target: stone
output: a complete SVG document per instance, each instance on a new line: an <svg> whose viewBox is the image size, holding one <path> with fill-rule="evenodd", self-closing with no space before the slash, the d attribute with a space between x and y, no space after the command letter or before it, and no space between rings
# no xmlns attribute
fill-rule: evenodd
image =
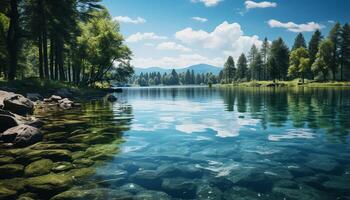
<svg viewBox="0 0 350 200"><path fill-rule="evenodd" d="M337 161L331 159L326 156L318 156L318 157L306 163L306 166L315 170L319 170L327 172L330 172L336 169L337 166L339 165Z"/></svg>
<svg viewBox="0 0 350 200"><path fill-rule="evenodd" d="M40 94L36 93L27 93L27 95L26 95L28 99L30 99L32 101L36 101L42 99L42 96Z"/></svg>
<svg viewBox="0 0 350 200"><path fill-rule="evenodd" d="M57 172L67 171L73 168L73 167L72 163L63 161L64 162L59 162L53 163L52 171Z"/></svg>
<svg viewBox="0 0 350 200"><path fill-rule="evenodd" d="M15 160L16 159L10 156L0 156L0 165L9 164L13 163Z"/></svg>
<svg viewBox="0 0 350 200"><path fill-rule="evenodd" d="M1 138L1 133L11 128L19 125L19 124L15 117L10 115L5 115L0 113L0 140Z"/></svg>
<svg viewBox="0 0 350 200"><path fill-rule="evenodd" d="M313 190L307 188L299 189L294 189L278 187L274 187L272 191L274 193L279 195L283 198L293 200L317 200L326 199L323 197Z"/></svg>
<svg viewBox="0 0 350 200"><path fill-rule="evenodd" d="M39 119L35 119L33 120L28 122L25 124L36 128L41 128L45 123L45 122Z"/></svg>
<svg viewBox="0 0 350 200"><path fill-rule="evenodd" d="M233 187L234 184L229 180L223 177L214 177L209 180L209 185L212 187L216 187L223 191L227 190Z"/></svg>
<svg viewBox="0 0 350 200"><path fill-rule="evenodd" d="M82 159L77 159L73 161L73 165L79 167L79 168L84 167L88 167L94 164L94 161L90 159L86 158L80 158Z"/></svg>
<svg viewBox="0 0 350 200"><path fill-rule="evenodd" d="M16 197L17 193L15 190L13 190L0 186L0 199L14 199Z"/></svg>
<svg viewBox="0 0 350 200"><path fill-rule="evenodd" d="M274 180L275 179L279 178L273 175L274 176L272 176L263 172L253 172L236 183L240 186L246 187L258 192L267 192L271 190Z"/></svg>
<svg viewBox="0 0 350 200"><path fill-rule="evenodd" d="M171 199L169 195L163 192L158 191L146 190L147 191L143 191L134 196L134 199L137 200L165 200L169 200Z"/></svg>
<svg viewBox="0 0 350 200"><path fill-rule="evenodd" d="M64 109L69 109L73 107L73 101L68 100L70 99L65 98L63 99L58 101L59 106Z"/></svg>
<svg viewBox="0 0 350 200"><path fill-rule="evenodd" d="M114 102L117 101L117 97L115 97L115 96L111 94L107 96L107 100L110 102Z"/></svg>
<svg viewBox="0 0 350 200"><path fill-rule="evenodd" d="M8 178L22 176L23 172L24 166L19 164L8 164L0 166L0 177L4 178Z"/></svg>
<svg viewBox="0 0 350 200"><path fill-rule="evenodd" d="M63 174L65 174L73 179L73 180L78 181L80 180L78 179L83 179L92 175L95 173L95 169L91 168L81 168L79 169L75 169L68 171Z"/></svg>
<svg viewBox="0 0 350 200"><path fill-rule="evenodd" d="M57 95L53 95L48 99L48 101L59 102L57 101L62 100L62 97Z"/></svg>
<svg viewBox="0 0 350 200"><path fill-rule="evenodd" d="M34 110L34 106L33 102L21 95L17 94L13 94L13 95L8 96L3 99L4 109L20 115L23 115L32 114Z"/></svg>
<svg viewBox="0 0 350 200"><path fill-rule="evenodd" d="M164 191L168 194L174 197L181 198L191 199L195 198L196 194L197 186L192 182L187 179L177 178L166 178L168 179L163 179L162 185L161 186Z"/></svg>
<svg viewBox="0 0 350 200"><path fill-rule="evenodd" d="M47 150L29 150L24 153L25 154L18 155L20 156L16 159L20 162L29 162L45 158L49 159L53 161L70 161L72 157L72 153L68 150L58 149L49 149Z"/></svg>
<svg viewBox="0 0 350 200"><path fill-rule="evenodd" d="M39 150L56 149L66 149L72 151L77 151L86 149L88 146L87 144L79 143L37 143L32 146L31 145L31 149Z"/></svg>
<svg viewBox="0 0 350 200"><path fill-rule="evenodd" d="M101 188L91 189L73 188L57 195L50 199L53 200L79 200L100 199L106 199L125 200L131 200L133 199L131 194L124 191L117 191L109 189Z"/></svg>
<svg viewBox="0 0 350 200"><path fill-rule="evenodd" d="M21 194L17 200L21 199L22 200L33 200L38 199L38 195L34 193L27 192L22 194Z"/></svg>
<svg viewBox="0 0 350 200"><path fill-rule="evenodd" d="M198 188L197 194L196 195L196 199L200 199L202 200L206 199L211 200L217 200L222 199L222 195L223 195L221 191L217 188L208 186L209 185L203 185L202 187Z"/></svg>
<svg viewBox="0 0 350 200"><path fill-rule="evenodd" d="M268 200L273 198L264 198L260 196L259 195L259 194L253 191L246 189L248 188L238 187L234 187L230 189L226 191L225 190L224 196L223 194L224 199L231 200L249 200L264 199Z"/></svg>
<svg viewBox="0 0 350 200"><path fill-rule="evenodd" d="M149 189L158 189L161 185L161 180L158 176L157 172L153 170L140 170L131 176L131 180L137 184Z"/></svg>
<svg viewBox="0 0 350 200"><path fill-rule="evenodd" d="M29 178L27 180L26 188L30 191L34 192L45 193L53 194L61 192L69 188L72 184L72 179L70 176L63 174L56 174L52 173L46 175Z"/></svg>
<svg viewBox="0 0 350 200"><path fill-rule="evenodd" d="M47 159L40 159L42 160L35 161L26 166L24 172L25 176L35 176L44 175L50 173L52 166L53 168L53 163L51 160Z"/></svg>
<svg viewBox="0 0 350 200"><path fill-rule="evenodd" d="M200 169L196 168L192 168L185 166L177 167L173 166L169 166L167 167L161 167L159 170L159 176L163 178L171 178L178 177L191 178L189 179L195 178L199 178L202 176L202 172Z"/></svg>
<svg viewBox="0 0 350 200"><path fill-rule="evenodd" d="M22 124L11 128L7 130L3 133L1 139L5 142L9 142L14 144L14 146L21 147L23 147L31 145L42 140L43 136L39 129L26 125Z"/></svg>
<svg viewBox="0 0 350 200"><path fill-rule="evenodd" d="M145 190L144 188L136 184L132 183L127 183L129 184L126 184L120 187L119 189L123 191L126 191L130 193L135 194L140 193L140 192Z"/></svg>
<svg viewBox="0 0 350 200"><path fill-rule="evenodd" d="M349 191L350 187L349 182L350 184L350 177L348 176L329 176L330 180L326 181L322 184L323 186L324 187L330 190L347 191Z"/></svg>

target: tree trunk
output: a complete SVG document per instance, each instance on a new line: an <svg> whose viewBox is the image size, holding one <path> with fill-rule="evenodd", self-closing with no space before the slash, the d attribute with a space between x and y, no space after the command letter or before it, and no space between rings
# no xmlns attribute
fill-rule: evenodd
<svg viewBox="0 0 350 200"><path fill-rule="evenodd" d="M18 0L11 0L10 3L10 9L9 16L10 20L9 27L7 35L7 41L6 45L8 53L9 58L8 77L9 80L13 80L15 79L17 67L18 53L19 26L19 21L18 4Z"/></svg>
<svg viewBox="0 0 350 200"><path fill-rule="evenodd" d="M51 36L50 43L50 76L51 80L54 80L55 79L54 72L54 41L52 37Z"/></svg>
<svg viewBox="0 0 350 200"><path fill-rule="evenodd" d="M55 40L55 41L54 45L55 43L54 49L55 47L55 54L54 52L55 58L55 72L54 79L57 80L58 80L59 69L57 68L59 68L58 65L58 53L57 40Z"/></svg>
<svg viewBox="0 0 350 200"><path fill-rule="evenodd" d="M43 58L45 79L50 79L49 75L48 60L47 44L47 35L46 30L44 27L43 34Z"/></svg>
<svg viewBox="0 0 350 200"><path fill-rule="evenodd" d="M59 40L56 45L58 47L57 50L58 50L56 55L58 58L58 65L59 75L59 79L60 81L64 81L66 80L65 75L64 69L63 52L63 44L61 40Z"/></svg>
<svg viewBox="0 0 350 200"><path fill-rule="evenodd" d="M43 47L42 42L42 35L40 34L38 39L39 55L39 75L40 79L43 79L44 78L43 65L43 52L42 45Z"/></svg>

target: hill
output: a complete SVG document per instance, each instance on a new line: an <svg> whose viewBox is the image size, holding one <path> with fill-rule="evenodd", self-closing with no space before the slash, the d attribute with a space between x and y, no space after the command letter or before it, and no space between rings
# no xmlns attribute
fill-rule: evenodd
<svg viewBox="0 0 350 200"><path fill-rule="evenodd" d="M185 72L188 70L192 71L192 70L196 73L208 73L210 72L216 75L218 75L222 68L211 65L205 64L196 64L198 65L194 65L183 68L175 68L176 72L179 73ZM142 73L160 72L161 74L165 73L169 73L173 70L171 69L167 69L158 67L140 68L135 67L135 74L138 75Z"/></svg>

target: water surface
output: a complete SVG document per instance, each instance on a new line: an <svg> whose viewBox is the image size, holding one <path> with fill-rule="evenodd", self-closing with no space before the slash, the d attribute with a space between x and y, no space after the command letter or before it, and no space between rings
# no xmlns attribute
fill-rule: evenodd
<svg viewBox="0 0 350 200"><path fill-rule="evenodd" d="M237 88L178 87L174 88L126 88L123 93L116 94L119 100L114 104L102 101L85 103L82 111L68 111L42 117L51 121L44 127L47 134L45 143L86 144L78 150L71 147L73 168L60 173L71 176L74 169L94 169L88 175L74 181L72 185L60 191L85 191L85 199L93 198L110 199L331 199L349 199L350 195L350 108L350 90L344 89L309 88L275 89L251 88ZM23 191L36 193L27 186ZM45 194L38 197L46 198ZM55 190L52 195L59 193Z"/></svg>

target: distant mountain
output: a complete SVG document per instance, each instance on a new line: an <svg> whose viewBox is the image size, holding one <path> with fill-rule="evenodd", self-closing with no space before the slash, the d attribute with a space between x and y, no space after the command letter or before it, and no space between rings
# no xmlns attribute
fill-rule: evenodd
<svg viewBox="0 0 350 200"><path fill-rule="evenodd" d="M180 73L185 72L188 70L192 71L192 70L196 73L208 73L210 72L216 75L218 75L222 68L206 64L196 64L198 65L187 66L189 67L175 69L177 73ZM161 74L165 73L169 73L173 70L171 69L166 69L158 67L140 68L135 67L135 75L139 75L139 74L143 73L160 72Z"/></svg>

